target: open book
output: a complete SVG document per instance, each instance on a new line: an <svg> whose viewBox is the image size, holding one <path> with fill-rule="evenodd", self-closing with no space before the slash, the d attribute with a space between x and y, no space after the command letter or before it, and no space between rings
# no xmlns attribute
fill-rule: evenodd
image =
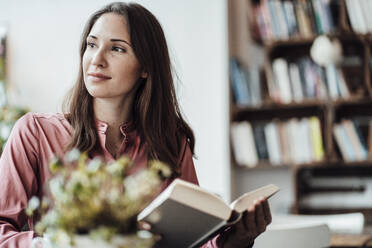
<svg viewBox="0 0 372 248"><path fill-rule="evenodd" d="M151 224L153 232L158 233L162 235L162 239L159 244L160 247L176 247L180 248L193 247L197 247L201 245L228 226L233 224L240 220L243 212L251 206L252 206L255 200L262 196L267 199L279 190L277 186L270 184L250 192L246 193L229 205L228 205L219 197L191 183L177 179L138 215L138 221L145 221Z"/></svg>

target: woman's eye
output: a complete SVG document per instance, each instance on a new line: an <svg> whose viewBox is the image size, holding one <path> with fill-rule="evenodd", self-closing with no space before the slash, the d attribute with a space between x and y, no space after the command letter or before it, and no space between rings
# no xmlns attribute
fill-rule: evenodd
<svg viewBox="0 0 372 248"><path fill-rule="evenodd" d="M122 52L122 53L126 52L126 50L120 47L116 47L116 46L112 48L112 50L118 52Z"/></svg>
<svg viewBox="0 0 372 248"><path fill-rule="evenodd" d="M95 45L95 44L91 42L87 42L87 47L93 48Z"/></svg>

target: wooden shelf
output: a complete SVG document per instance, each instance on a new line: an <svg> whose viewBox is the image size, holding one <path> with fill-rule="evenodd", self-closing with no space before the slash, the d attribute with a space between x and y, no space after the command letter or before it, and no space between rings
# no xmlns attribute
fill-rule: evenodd
<svg viewBox="0 0 372 248"><path fill-rule="evenodd" d="M269 162L259 162L256 166L252 167L251 167L244 165L235 165L236 168L244 170L253 170L270 169L285 169L291 167L288 165L282 164L278 165L274 165Z"/></svg>
<svg viewBox="0 0 372 248"><path fill-rule="evenodd" d="M308 46L312 44L315 39L321 35L326 35L327 37L340 39L344 41L367 40L371 40L372 42L372 34L357 34L352 32L348 32L344 31L345 32L338 32L323 34L315 35L308 37L301 37L299 36L284 40L285 39L279 40L271 40L263 42L257 42L262 45L266 51L271 51L280 48L284 48L288 47L291 48L295 46Z"/></svg>
<svg viewBox="0 0 372 248"><path fill-rule="evenodd" d="M342 99L334 101L333 104L336 107L351 106L355 106L357 107L363 105L372 105L372 97L357 97L353 98L347 99Z"/></svg>
<svg viewBox="0 0 372 248"><path fill-rule="evenodd" d="M307 163L296 164L290 163L286 163L275 165L272 164L268 161L260 161L256 166L252 167L247 166L243 165L236 165L237 168L252 170L261 169L267 169L286 168L293 168L312 167L318 167L323 166L329 162L323 161L319 161ZM372 166L372 161L371 164Z"/></svg>
<svg viewBox="0 0 372 248"><path fill-rule="evenodd" d="M360 168L362 169L367 167L367 168L372 170L372 160L346 162L342 160L331 161L327 161L323 160L324 161L319 161L307 163L295 164L291 163L274 165L272 164L268 161L260 161L256 166L252 167L251 167L247 165L240 165L236 163L235 162L235 167L241 169L247 170L266 169L288 168L292 168L296 170L298 170L308 168L316 168L314 167L321 169L328 170L336 168L351 168L355 169Z"/></svg>
<svg viewBox="0 0 372 248"><path fill-rule="evenodd" d="M269 102L259 106L253 107L236 107L236 106L232 108L232 117L233 121L252 120L266 120L276 118L281 118L285 119L293 117L304 117L308 116L319 115L322 111L320 110L326 106L326 102L321 100L306 100L300 103L279 104L274 102Z"/></svg>

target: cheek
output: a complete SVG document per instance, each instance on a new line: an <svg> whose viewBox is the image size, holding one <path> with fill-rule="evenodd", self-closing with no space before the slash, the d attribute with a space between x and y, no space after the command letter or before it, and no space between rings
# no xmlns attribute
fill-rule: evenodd
<svg viewBox="0 0 372 248"><path fill-rule="evenodd" d="M117 66L118 70L116 70L120 73L120 77L126 81L128 81L132 83L130 84L135 84L135 82L137 82L140 76L140 68L138 64L133 62L131 63L124 63L120 65Z"/></svg>
<svg viewBox="0 0 372 248"><path fill-rule="evenodd" d="M85 72L88 66L88 58L86 57L88 57L86 53L84 53L82 60L83 73L84 72Z"/></svg>

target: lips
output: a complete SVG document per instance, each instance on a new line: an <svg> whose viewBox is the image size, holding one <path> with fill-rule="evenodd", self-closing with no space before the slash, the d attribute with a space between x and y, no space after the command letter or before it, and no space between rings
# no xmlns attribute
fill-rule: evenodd
<svg viewBox="0 0 372 248"><path fill-rule="evenodd" d="M94 81L107 80L111 79L111 77L103 74L101 73L88 73L88 76L92 78Z"/></svg>

